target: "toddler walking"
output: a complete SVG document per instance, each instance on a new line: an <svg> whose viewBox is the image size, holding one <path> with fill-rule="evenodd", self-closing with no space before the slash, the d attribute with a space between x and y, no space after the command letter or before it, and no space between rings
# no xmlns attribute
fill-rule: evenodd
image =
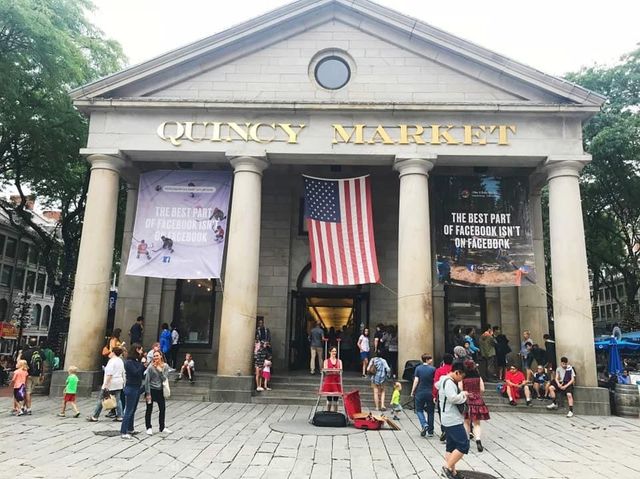
<svg viewBox="0 0 640 479"><path fill-rule="evenodd" d="M26 396L26 384L28 376L28 366L26 360L19 360L16 365L16 369L13 374L10 384L13 389L13 396L14 400L13 403L14 415L21 416L26 414L26 408L24 407L24 403Z"/></svg>
<svg viewBox="0 0 640 479"><path fill-rule="evenodd" d="M74 418L78 418L80 414L79 410L76 404L76 396L79 379L77 375L78 368L74 366L70 366L68 370L68 375L65 386L63 402L61 412L57 415L60 417L66 417L65 411L67 404L70 404L74 411L75 411Z"/></svg>
<svg viewBox="0 0 640 479"><path fill-rule="evenodd" d="M397 414L403 410L403 409L400 403L400 393L402 389L402 386L400 382L396 382L394 385L394 389L391 400L390 405L393 412L392 420L398 420L400 419Z"/></svg>
<svg viewBox="0 0 640 479"><path fill-rule="evenodd" d="M268 391L272 389L269 386L269 382L271 378L272 354L267 354L263 364L262 372L262 376L264 385L264 389Z"/></svg>

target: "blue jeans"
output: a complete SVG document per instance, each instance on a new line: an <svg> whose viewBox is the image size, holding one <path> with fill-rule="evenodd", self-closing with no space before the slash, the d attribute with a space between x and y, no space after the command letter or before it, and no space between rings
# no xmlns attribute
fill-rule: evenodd
<svg viewBox="0 0 640 479"><path fill-rule="evenodd" d="M123 412L121 398L121 390L110 390L110 394L114 396L116 400L116 415L118 418L122 418ZM97 401L96 407L92 416L95 418L99 418L99 416L102 411L102 396L100 392L98 399L98 403Z"/></svg>
<svg viewBox="0 0 640 479"><path fill-rule="evenodd" d="M125 386L124 390L125 398L124 418L121 425L121 434L125 434L134 431L134 416L139 402L140 392L140 386Z"/></svg>
<svg viewBox="0 0 640 479"><path fill-rule="evenodd" d="M418 392L415 397L415 410L422 428L426 427L429 434L433 434L434 430L434 408L433 397L431 393L422 393ZM426 420L424 412L425 408L427 412L427 418Z"/></svg>

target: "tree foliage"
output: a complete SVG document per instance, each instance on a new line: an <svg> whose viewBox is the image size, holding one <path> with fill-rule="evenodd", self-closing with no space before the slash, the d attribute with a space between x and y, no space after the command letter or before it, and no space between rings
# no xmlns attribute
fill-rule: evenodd
<svg viewBox="0 0 640 479"><path fill-rule="evenodd" d="M105 39L103 34L87 20L86 13L94 7L90 0L0 0L0 189L16 189L21 199L18 205L8 201L0 201L0 206L8 215L13 225L35 242L41 253L41 261L53 283L52 292L55 299L52 313L49 339L55 343L71 296L89 175L88 164L79 155L79 149L86 144L88 125L86 119L74 109L68 90L122 68L124 59L120 46L116 42ZM47 206L61 210L61 219L55 230L43 227L27 208L28 192L34 193Z"/></svg>
<svg viewBox="0 0 640 479"><path fill-rule="evenodd" d="M621 281L625 284L625 296L619 297L613 287L615 298L621 306L624 326L635 329L640 326L636 296L640 283L640 49L622 57L619 64L612 67L595 66L567 75L568 79L597 92L604 94L608 99L600 113L583 127L583 137L586 150L591 153L593 160L584 170L581 178L584 216L589 266L594 276L594 292L603 284L612 287ZM594 304L597 298L594 293Z"/></svg>

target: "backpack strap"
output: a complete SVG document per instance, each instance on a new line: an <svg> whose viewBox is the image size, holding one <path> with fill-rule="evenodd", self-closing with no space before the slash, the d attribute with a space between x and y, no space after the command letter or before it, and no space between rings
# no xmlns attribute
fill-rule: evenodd
<svg viewBox="0 0 640 479"><path fill-rule="evenodd" d="M452 379L448 377L442 381L442 388L444 392L445 387L445 383L448 381L452 381ZM446 392L445 390L445 398L443 402L442 411L443 414L445 411L446 403L447 399ZM456 388L459 393L459 389L457 385L456 384Z"/></svg>

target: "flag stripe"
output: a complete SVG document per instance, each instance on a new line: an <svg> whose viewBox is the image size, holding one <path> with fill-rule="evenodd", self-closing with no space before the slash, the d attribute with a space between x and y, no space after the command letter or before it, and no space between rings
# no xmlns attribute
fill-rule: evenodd
<svg viewBox="0 0 640 479"><path fill-rule="evenodd" d="M345 267L342 271L346 270L346 284L356 284L353 272L353 268L351 259L352 253L350 246L348 228L341 222L340 227L342 234L342 245L344 253L344 261ZM340 182L339 187L339 197L341 218L346 218L347 215L346 210L345 182Z"/></svg>
<svg viewBox="0 0 640 479"><path fill-rule="evenodd" d="M312 262L312 281L319 283L339 285L353 285L379 282L379 275L373 231L370 181L369 176L340 180L327 180L305 177L305 199L310 251Z"/></svg>
<svg viewBox="0 0 640 479"><path fill-rule="evenodd" d="M377 255L374 238L373 224L372 203L371 188L370 177L366 177L366 212L367 228L369 240L369 253L372 263L372 268L373 274L371 282L376 283L380 281L377 259Z"/></svg>

